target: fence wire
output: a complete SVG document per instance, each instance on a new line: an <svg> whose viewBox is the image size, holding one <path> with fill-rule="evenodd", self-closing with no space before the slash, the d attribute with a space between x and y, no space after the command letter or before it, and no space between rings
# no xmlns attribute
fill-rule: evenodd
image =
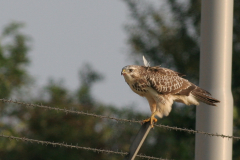
<svg viewBox="0 0 240 160"><path fill-rule="evenodd" d="M103 149L99 149L88 147L83 147L76 145L70 145L66 143L60 143L45 141L38 140L26 138L27 137L21 137L9 136L2 134L0 137L11 139L13 139L18 141L19 140L27 142L36 143L44 145L50 145L54 147L58 146L60 147L64 147L74 149L81 149L89 151L91 151L99 153L113 154L117 154L123 156L127 155L129 153L125 152L122 152L109 150ZM167 160L169 159L164 159L150 156L142 155L140 154L136 156L142 158L143 158L151 160Z"/></svg>
<svg viewBox="0 0 240 160"><path fill-rule="evenodd" d="M107 116L102 115L98 115L94 113L90 113L81 111L75 111L71 110L63 109L52 107L36 104L27 103L18 101L4 99L0 99L1 102L6 103L12 103L20 105L24 105L24 106L41 108L49 110L54 110L59 111L67 113L65 114L71 113L79 115L84 115L91 116L99 118L103 118L108 119L115 120L119 122L139 123L143 123L142 122L141 120L135 120L123 119ZM202 131L195 130L184 128L175 127L171 126L158 124L154 124L155 127L158 127L170 130L181 131L186 132L192 134L203 134L205 135L219 137L233 139L239 140L240 138L240 137L226 135L215 133L210 133Z"/></svg>

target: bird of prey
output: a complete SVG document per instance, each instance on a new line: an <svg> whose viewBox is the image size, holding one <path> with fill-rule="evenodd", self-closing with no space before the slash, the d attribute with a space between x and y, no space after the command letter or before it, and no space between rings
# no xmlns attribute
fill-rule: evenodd
<svg viewBox="0 0 240 160"><path fill-rule="evenodd" d="M183 103L187 105L199 105L200 101L205 103L209 105L216 106L215 103L219 103L220 101L212 97L209 92L199 87L194 84L183 78L184 75L174 71L170 69L159 67L161 66L150 67L150 65L147 61L143 55L144 66L133 65L129 65L122 68L121 75L123 75L126 82L132 90L132 91L141 96L147 98L152 113L150 118L143 121L144 123L150 121L152 128L153 126L153 122L157 122L155 115L161 118L164 116L168 116L171 110L174 101Z"/></svg>

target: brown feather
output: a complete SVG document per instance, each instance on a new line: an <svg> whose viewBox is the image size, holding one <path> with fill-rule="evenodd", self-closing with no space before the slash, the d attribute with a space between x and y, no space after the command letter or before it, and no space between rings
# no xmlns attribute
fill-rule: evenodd
<svg viewBox="0 0 240 160"><path fill-rule="evenodd" d="M198 92L194 90L191 94L199 100L207 104L214 106L217 106L213 103L219 103L220 101L216 99L214 99L214 98L209 96L205 94L203 94L200 92Z"/></svg>
<svg viewBox="0 0 240 160"><path fill-rule="evenodd" d="M201 101L210 105L216 106L215 105L214 103L219 103L220 101L211 97L211 94L207 91L199 87L194 84L183 78L181 77L184 75L166 68L158 67L159 66L155 67L148 67L146 76L150 86L160 94L164 94L183 95L188 96L191 94L196 98Z"/></svg>
<svg viewBox="0 0 240 160"><path fill-rule="evenodd" d="M179 95L184 95L189 96L190 94L196 87L195 85L191 85L191 86L185 89L183 89L178 93L176 94Z"/></svg>
<svg viewBox="0 0 240 160"><path fill-rule="evenodd" d="M174 101L179 101L188 105L193 104L197 105L199 103L196 101L201 101L210 105L216 106L214 103L219 103L220 101L211 97L211 94L207 91L199 87L194 84L183 78L182 79L183 74L174 71L166 68L158 67L160 66L150 67L130 65L123 68L124 72L128 72L126 73L130 76L124 76L125 80L129 85L134 92L141 96L145 96L151 94L149 88L149 87L155 90L157 94L162 95L163 99L169 97L175 97Z"/></svg>
<svg viewBox="0 0 240 160"><path fill-rule="evenodd" d="M189 95L192 90L196 88L194 84L194 87L190 82L183 78L178 75L183 75L179 73L171 70L169 69L158 67L147 67L149 68L147 71L147 80L152 88L158 92L160 94L172 94L185 95Z"/></svg>
<svg viewBox="0 0 240 160"><path fill-rule="evenodd" d="M199 92L203 94L211 95L209 92L199 87L197 87L196 90L196 92Z"/></svg>

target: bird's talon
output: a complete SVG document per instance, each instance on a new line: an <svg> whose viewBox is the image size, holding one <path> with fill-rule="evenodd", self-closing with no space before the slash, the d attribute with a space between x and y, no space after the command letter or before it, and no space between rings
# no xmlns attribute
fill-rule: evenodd
<svg viewBox="0 0 240 160"><path fill-rule="evenodd" d="M158 120L154 117L153 116L153 120L156 124L157 121Z"/></svg>
<svg viewBox="0 0 240 160"><path fill-rule="evenodd" d="M144 120L143 120L141 124L143 124L152 120L149 118Z"/></svg>
<svg viewBox="0 0 240 160"><path fill-rule="evenodd" d="M153 117L143 120L141 124L143 124L150 121L151 127L152 128L154 128L154 123L158 122L156 121L158 120L154 117Z"/></svg>

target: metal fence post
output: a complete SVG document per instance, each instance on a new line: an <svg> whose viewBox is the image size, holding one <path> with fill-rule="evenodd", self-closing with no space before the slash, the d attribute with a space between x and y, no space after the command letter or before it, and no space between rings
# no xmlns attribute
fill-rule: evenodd
<svg viewBox="0 0 240 160"><path fill-rule="evenodd" d="M150 122L146 122L148 123L144 123L140 129L133 142L130 147L129 152L129 154L125 156L124 160L134 160L138 152L146 138L148 134L152 127L151 128Z"/></svg>
<svg viewBox="0 0 240 160"><path fill-rule="evenodd" d="M196 122L196 129L207 132L229 135L232 135L233 123L233 100L231 90L232 55L232 39L233 17L233 0L202 0L201 19L201 44L200 67L200 87L207 90L212 93L213 97L222 101L215 107L202 104L197 107ZM196 134L195 153L195 160L232 160L232 139L206 136L200 134Z"/></svg>

